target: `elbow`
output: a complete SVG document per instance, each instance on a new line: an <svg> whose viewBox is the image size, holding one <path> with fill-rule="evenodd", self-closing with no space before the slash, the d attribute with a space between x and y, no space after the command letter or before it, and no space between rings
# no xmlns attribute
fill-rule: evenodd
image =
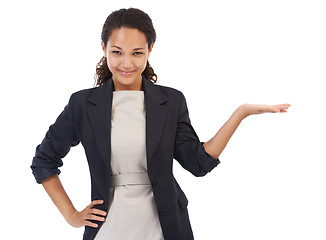
<svg viewBox="0 0 326 240"><path fill-rule="evenodd" d="M218 161L219 157L221 153L221 152L218 148L214 147L214 148L211 146L209 142L205 142L207 143L202 143L202 144L204 148L205 152L217 161Z"/></svg>
<svg viewBox="0 0 326 240"><path fill-rule="evenodd" d="M60 170L56 168L43 168L31 166L32 172L37 183L40 184L45 180L54 175L58 175L60 174Z"/></svg>
<svg viewBox="0 0 326 240"><path fill-rule="evenodd" d="M211 155L210 152L207 152L205 147L205 143L201 143L197 151L197 155L198 163L200 167L204 173L200 174L203 176L212 171L220 162L218 156L219 155Z"/></svg>

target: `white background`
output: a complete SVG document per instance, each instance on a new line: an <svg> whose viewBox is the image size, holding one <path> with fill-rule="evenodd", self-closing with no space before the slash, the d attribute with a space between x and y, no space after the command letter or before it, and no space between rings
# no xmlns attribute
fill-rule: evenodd
<svg viewBox="0 0 326 240"><path fill-rule="evenodd" d="M95 66L103 55L100 44L101 29L106 18L112 11L125 7L137 7L148 13L152 19L157 32L157 41L149 61L158 75L159 84L180 89L186 96L193 125L202 141L208 141L241 103L260 103L265 104L292 103L288 114L267 114L250 117L244 120L220 158L221 164L204 178L195 178L175 163L175 175L189 200L189 211L195 237L200 240L277 239L326 239L326 203L325 111L326 23L326 9L324 1L310 0L284 0L262 1L257 0L199 1L108 1L19 1L0 2L0 20L1 136L1 228L12 236L6 239L81 239L83 230L70 227L64 220L40 185L36 184L29 167L37 146L43 138L48 128L63 109L72 93L81 89L93 87ZM90 203L90 183L88 169L82 145L72 149L64 161L61 177L64 185L76 208L80 210Z"/></svg>

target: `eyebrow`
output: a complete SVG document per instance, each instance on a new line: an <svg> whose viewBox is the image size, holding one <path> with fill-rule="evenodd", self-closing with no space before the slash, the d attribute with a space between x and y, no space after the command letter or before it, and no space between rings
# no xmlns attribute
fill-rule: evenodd
<svg viewBox="0 0 326 240"><path fill-rule="evenodd" d="M143 50L145 48L134 48L133 50L135 51L139 50ZM111 46L117 48L121 50L122 50L122 48L118 46Z"/></svg>

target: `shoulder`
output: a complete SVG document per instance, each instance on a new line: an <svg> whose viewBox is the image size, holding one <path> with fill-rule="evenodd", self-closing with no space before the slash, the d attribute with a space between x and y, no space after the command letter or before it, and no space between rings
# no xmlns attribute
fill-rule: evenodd
<svg viewBox="0 0 326 240"><path fill-rule="evenodd" d="M75 99L79 99L79 100L83 99L87 99L92 93L96 88L88 88L90 89L85 89L79 90L73 93L72 92L71 98Z"/></svg>
<svg viewBox="0 0 326 240"><path fill-rule="evenodd" d="M170 87L156 84L155 84L154 83L155 88L156 88L163 93L166 97L170 98L179 99L181 100L185 98L183 94L180 90Z"/></svg>
<svg viewBox="0 0 326 240"><path fill-rule="evenodd" d="M86 98L90 96L94 91L97 92L95 91L100 91L101 88L103 88L103 84L102 86L95 87L84 89L79 90L73 93L72 94L73 97L81 98L86 97Z"/></svg>
<svg viewBox="0 0 326 240"><path fill-rule="evenodd" d="M85 89L77 91L71 94L68 105L72 106L85 105L85 102L86 104L88 98L94 90L92 89L94 88L89 88L91 89Z"/></svg>
<svg viewBox="0 0 326 240"><path fill-rule="evenodd" d="M88 89L84 89L74 92L69 99L77 103L83 103L87 102L90 97L95 95L102 96L108 93L106 92L107 88L107 85L106 83L102 85L101 86L89 88Z"/></svg>
<svg viewBox="0 0 326 240"><path fill-rule="evenodd" d="M185 96L184 95L180 90L170 87L159 85L155 84L156 91L165 96L165 98L167 101L167 105L172 112L179 114L183 114L188 111L187 109L187 105Z"/></svg>

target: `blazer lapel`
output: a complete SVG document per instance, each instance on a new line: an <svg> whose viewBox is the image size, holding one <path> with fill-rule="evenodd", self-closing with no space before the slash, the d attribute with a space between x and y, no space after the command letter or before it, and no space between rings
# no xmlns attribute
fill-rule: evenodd
<svg viewBox="0 0 326 240"><path fill-rule="evenodd" d="M111 120L112 104L113 88L113 84L112 80L110 80L100 87L96 88L90 96L88 100L89 101L87 109L88 116L93 130L98 148L108 170L110 171L111 167L110 168L111 152Z"/></svg>
<svg viewBox="0 0 326 240"><path fill-rule="evenodd" d="M161 137L165 125L167 113L167 108L165 104L167 102L167 98L160 90L160 89L143 77L143 85L145 97L146 119L146 148L147 160L149 163L151 159Z"/></svg>
<svg viewBox="0 0 326 240"><path fill-rule="evenodd" d="M111 119L112 107L113 85L112 79L111 79L102 86L95 89L88 99L89 103L87 110L88 115L95 137L97 145L108 170L110 170L111 150ZM160 89L143 77L143 85L145 97L146 121L146 149L147 161L150 161L161 137L165 124L167 113L167 108L164 104L168 101L166 97L160 90Z"/></svg>

